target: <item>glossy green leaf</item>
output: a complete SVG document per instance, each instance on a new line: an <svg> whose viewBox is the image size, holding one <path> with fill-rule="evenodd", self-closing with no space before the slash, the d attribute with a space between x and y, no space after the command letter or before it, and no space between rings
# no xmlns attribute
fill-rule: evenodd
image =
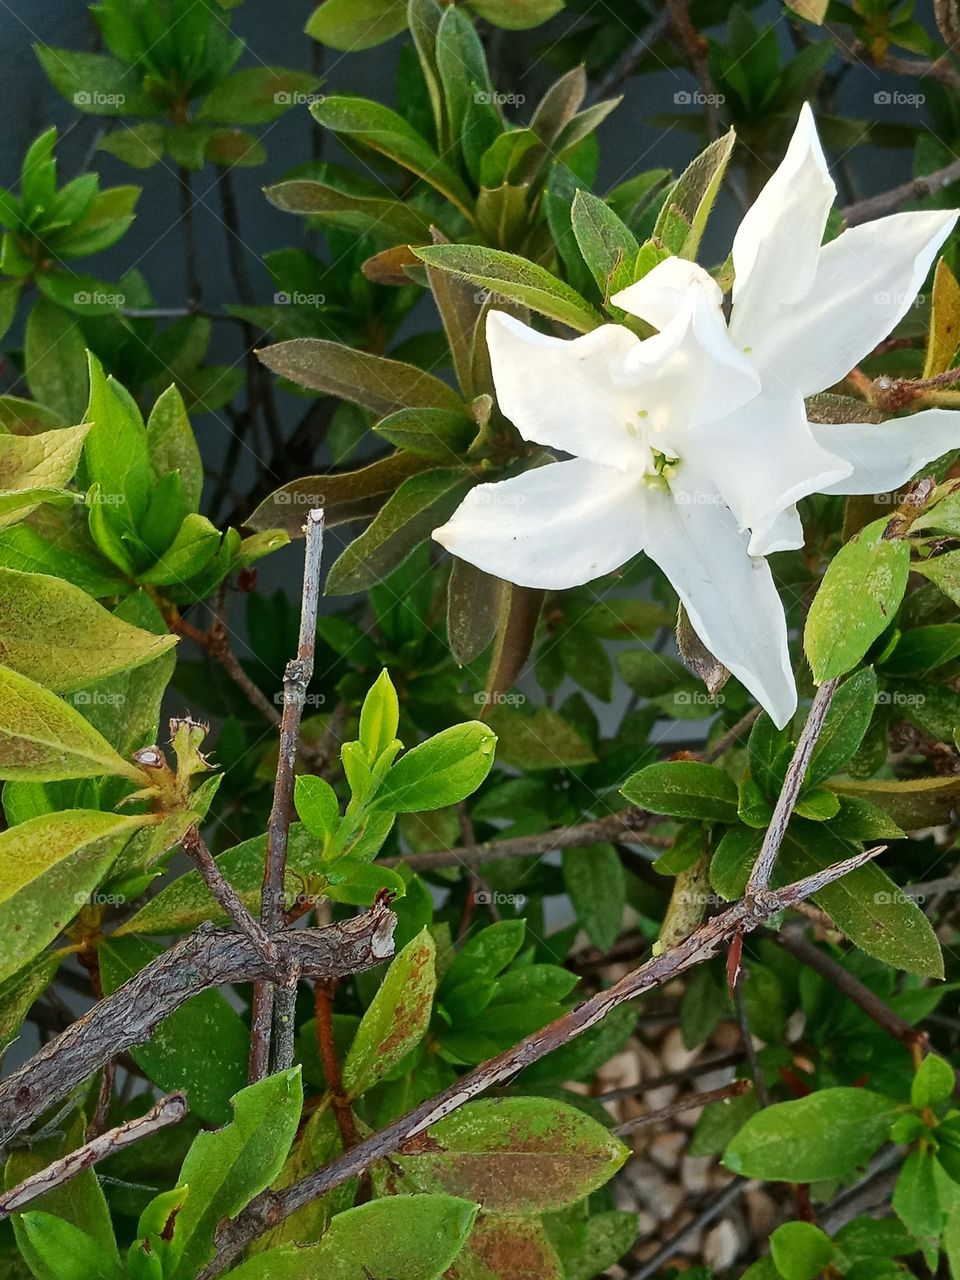
<svg viewBox="0 0 960 1280"><path fill-rule="evenodd" d="M841 675L852 669L891 622L898 609L905 590L909 571L910 549L905 539L884 537L889 521L882 519L867 526L842 548L828 567L809 612L804 633L804 647L817 683Z"/></svg>
<svg viewBox="0 0 960 1280"><path fill-rule="evenodd" d="M585 848L566 849L563 853L563 869L564 883L580 922L594 946L605 953L612 947L620 931L626 899L626 878L620 859L612 845L596 844Z"/></svg>
<svg viewBox="0 0 960 1280"><path fill-rule="evenodd" d="M851 1088L826 1088L794 1101L771 1105L752 1116L724 1152L723 1163L731 1171L747 1178L803 1183L844 1176L862 1165L886 1141L890 1126L902 1107L892 1099L868 1090Z"/></svg>
<svg viewBox="0 0 960 1280"><path fill-rule="evenodd" d="M322 1276L324 1280L368 1280L374 1267L393 1280L437 1280L446 1273L471 1233L477 1206L469 1201L445 1195L405 1195L378 1199L334 1215L319 1244L303 1246L291 1244L260 1254L230 1273L237 1280L304 1280L308 1276Z"/></svg>
<svg viewBox="0 0 960 1280"><path fill-rule="evenodd" d="M733 823L737 817L738 798L736 784L717 767L693 761L674 761L649 765L631 776L621 789L627 800L641 808L671 816Z"/></svg>
<svg viewBox="0 0 960 1280"><path fill-rule="evenodd" d="M488 726L477 720L445 729L402 755L390 769L376 795L374 804L377 809L398 812L413 812L441 808L457 803L474 792L484 780L492 767L497 738Z"/></svg>
<svg viewBox="0 0 960 1280"><path fill-rule="evenodd" d="M26 517L42 501L50 500L43 491L58 493L74 477L89 426L83 425L29 435L0 434L0 528ZM30 491L39 491L31 502Z"/></svg>

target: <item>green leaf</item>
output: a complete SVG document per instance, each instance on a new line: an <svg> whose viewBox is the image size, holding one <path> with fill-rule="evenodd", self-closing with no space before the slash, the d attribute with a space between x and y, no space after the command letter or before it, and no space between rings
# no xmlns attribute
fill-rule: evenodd
<svg viewBox="0 0 960 1280"><path fill-rule="evenodd" d="M161 701L176 666L176 652L165 644L169 635L162 614L144 590L127 595L111 616L117 621L136 626L139 634L149 634L158 637L159 656L135 668L98 679L71 700L90 723L125 757L142 747L157 743Z"/></svg>
<svg viewBox="0 0 960 1280"><path fill-rule="evenodd" d="M422 1190L441 1191L483 1201L484 1211L523 1214L556 1211L584 1197L608 1181L629 1156L628 1148L583 1111L548 1097L505 1097L472 1102L425 1130L429 1146L421 1155L394 1157L399 1168Z"/></svg>
<svg viewBox="0 0 960 1280"><path fill-rule="evenodd" d="M373 1267L392 1280L440 1280L457 1257L470 1234L476 1215L476 1204L447 1195L405 1195L378 1199L334 1215L319 1244L302 1246L291 1243L258 1255L229 1273L234 1280L303 1280L307 1276L322 1276L324 1280L369 1280Z"/></svg>
<svg viewBox="0 0 960 1280"><path fill-rule="evenodd" d="M271 203L284 211L305 215L362 235L369 235L395 244L424 243L430 240L430 221L416 209L394 198L358 195L318 181L296 178L265 188L264 194ZM328 12L331 8L331 0L327 0L319 12ZM357 0L347 0L352 5Z"/></svg>
<svg viewBox="0 0 960 1280"><path fill-rule="evenodd" d="M195 1139L181 1167L178 1184L190 1190L174 1224L173 1248L174 1266L163 1271L172 1280L191 1280L214 1253L214 1233L220 1220L233 1216L280 1174L301 1119L303 1093L299 1067L270 1076L237 1092L232 1099L233 1121L215 1132L201 1132Z"/></svg>
<svg viewBox="0 0 960 1280"><path fill-rule="evenodd" d="M157 635L129 625L90 598L85 592L63 580L49 576L0 568L0 663L55 691L76 690L113 673L144 665L176 646L176 636Z"/></svg>
<svg viewBox="0 0 960 1280"><path fill-rule="evenodd" d="M562 281L545 269L526 259L504 251L480 246L446 244L413 249L417 256L429 266L441 269L467 279L482 288L531 308L580 332L588 332L602 323L602 317L588 302Z"/></svg>
<svg viewBox="0 0 960 1280"><path fill-rule="evenodd" d="M459 460L477 435L477 423L462 412L424 408L399 410L378 422L374 428L376 434L395 446L432 460L450 464Z"/></svg>
<svg viewBox="0 0 960 1280"><path fill-rule="evenodd" d="M753 726L748 742L748 754L751 778L763 795L772 798L779 794L791 753L789 726L778 730L768 715L762 712Z"/></svg>
<svg viewBox="0 0 960 1280"><path fill-rule="evenodd" d="M928 1248L935 1248L943 1225L943 1213L937 1192L936 1163L932 1150L928 1149L914 1149L909 1153L900 1170L892 1198L892 1206L897 1215L910 1232Z"/></svg>
<svg viewBox="0 0 960 1280"><path fill-rule="evenodd" d="M783 1224L774 1231L770 1239L771 1256L783 1280L815 1280L830 1264L834 1255L834 1246L829 1237L812 1223L797 1221Z"/></svg>
<svg viewBox="0 0 960 1280"><path fill-rule="evenodd" d="M199 507L203 483L203 464L180 391L175 385L171 385L157 398L147 423L147 449L152 466L158 478L175 471L179 474L188 508L195 512Z"/></svg>
<svg viewBox="0 0 960 1280"><path fill-rule="evenodd" d="M136 169L147 169L158 163L163 158L168 130L162 125L151 121L127 127L121 127L108 133L101 139L98 149L116 157L123 162Z"/></svg>
<svg viewBox="0 0 960 1280"><path fill-rule="evenodd" d="M155 115L159 104L140 88L130 69L114 58L98 54L36 44L34 50L52 84L78 110L100 116Z"/></svg>
<svg viewBox="0 0 960 1280"><path fill-rule="evenodd" d="M477 98L491 100L493 90L483 46L470 19L458 8L446 7L437 32L436 51L437 66L442 86L449 130L452 139L460 139L470 105Z"/></svg>
<svg viewBox="0 0 960 1280"><path fill-rule="evenodd" d="M806 787L814 787L841 769L856 753L870 724L877 702L877 684L873 669L868 667L857 672L844 682L836 692L813 750L805 782Z"/></svg>
<svg viewBox="0 0 960 1280"><path fill-rule="evenodd" d="M221 538L219 530L204 516L191 512L183 521L172 543L158 558L151 568L138 575L138 580L146 585L177 586L186 583L210 564L217 552Z"/></svg>
<svg viewBox="0 0 960 1280"><path fill-rule="evenodd" d="M345 549L328 573L325 592L334 595L350 594L367 589L382 581L433 531L450 518L475 482L473 474L458 467L434 469L406 479L386 502L365 531Z"/></svg>
<svg viewBox="0 0 960 1280"><path fill-rule="evenodd" d="M136 766L122 758L98 732L75 710L55 695L26 677L0 666L0 778L42 781L113 775L129 778L142 785L145 777Z"/></svg>
<svg viewBox="0 0 960 1280"><path fill-rule="evenodd" d="M122 1280L123 1273L118 1262L102 1252L101 1245L83 1230L61 1218L40 1211L32 1210L20 1215L19 1231L33 1260L32 1269L41 1280Z"/></svg>
<svg viewBox="0 0 960 1280"><path fill-rule="evenodd" d="M74 476L89 427L84 425L30 435L0 434L0 528L25 517L44 499L41 490L61 490ZM15 503L10 501L9 515L3 513L3 500L12 498L15 494L22 501ZM32 503L30 490L37 493Z"/></svg>
<svg viewBox="0 0 960 1280"><path fill-rule="evenodd" d="M532 714L501 702L487 702L486 721L499 737L498 758L501 763L525 770L555 769L592 763L597 757L594 749L578 730L557 712L546 706L537 707Z"/></svg>
<svg viewBox="0 0 960 1280"><path fill-rule="evenodd" d="M437 408L463 413L463 403L460 396L436 377L412 365L363 352L322 339L302 338L278 343L258 351L259 359L275 373L309 389L342 398L360 405L380 417L404 408Z"/></svg>
<svg viewBox="0 0 960 1280"><path fill-rule="evenodd" d="M195 116L198 121L211 122L229 125L262 124L275 120L293 106L304 105L314 98L320 82L315 76L305 72L265 66L259 66L235 71L219 82L205 98Z"/></svg>
<svg viewBox="0 0 960 1280"><path fill-rule="evenodd" d="M440 990L440 998L445 998L460 985L478 980L490 980L497 976L515 957L523 944L527 924L521 919L500 921L473 934L461 948L444 976Z"/></svg>
<svg viewBox="0 0 960 1280"><path fill-rule="evenodd" d="M524 30L540 25L564 9L564 0L471 0L471 8L481 17L486 19L495 26L508 30Z"/></svg>
<svg viewBox="0 0 960 1280"><path fill-rule="evenodd" d="M305 29L312 38L329 47L347 52L353 52L377 46L392 38L407 26L406 0L325 0L314 11Z"/></svg>
<svg viewBox="0 0 960 1280"><path fill-rule="evenodd" d="M804 1183L845 1176L867 1161L886 1140L892 1122L903 1108L897 1102L880 1094L857 1088L826 1088L794 1101L771 1105L751 1117L726 1149L722 1163L733 1172L748 1178Z"/></svg>
<svg viewBox="0 0 960 1280"><path fill-rule="evenodd" d="M67 423L84 422L84 411L87 400L86 344L75 317L41 296L30 312L26 327L24 354L26 376L31 395L48 409L58 414Z"/></svg>
<svg viewBox="0 0 960 1280"><path fill-rule="evenodd" d="M191 1110L205 1123L222 1124L230 1117L229 1099L245 1082L250 1033L223 994L210 988L189 999L176 1012L159 1022L149 1041L131 1049L130 1054L155 1085L164 1090L182 1089L186 1092ZM162 953L162 948L138 938L113 936L99 948L104 991L109 995Z"/></svg>
<svg viewBox="0 0 960 1280"><path fill-rule="evenodd" d="M843 674L852 669L891 622L898 609L906 587L910 562L910 547L904 539L884 537L889 522L885 517L867 526L842 548L828 567L809 612L804 633L804 647L817 683Z"/></svg>
<svg viewBox="0 0 960 1280"><path fill-rule="evenodd" d="M0 1054L18 1037L24 1020L35 1002L49 985L59 968L61 958L55 954L41 956L16 972L12 977L0 985Z"/></svg>
<svg viewBox="0 0 960 1280"><path fill-rule="evenodd" d="M570 848L563 851L563 869L564 883L580 922L594 946L605 953L612 947L620 931L626 899L626 886L625 875L620 859L612 845L597 844L584 848Z"/></svg>
<svg viewBox="0 0 960 1280"><path fill-rule="evenodd" d="M99 485L102 495L111 500L110 517L117 525L135 534L138 523L146 513L156 479L149 458L146 435L139 409L131 396L113 377L106 377L100 363L92 353L88 353L90 395L84 420L92 424L84 446L84 463L91 482Z"/></svg>
<svg viewBox="0 0 960 1280"><path fill-rule="evenodd" d="M311 835L322 840L335 832L340 822L339 802L336 793L330 783L324 779L314 775L299 775L295 782L295 803L297 814Z"/></svg>
<svg viewBox="0 0 960 1280"><path fill-rule="evenodd" d="M459 802L474 792L484 780L492 767L497 739L490 727L478 721L471 721L444 730L411 749L392 765L374 799L374 808L402 813L442 808Z"/></svg>
<svg viewBox="0 0 960 1280"><path fill-rule="evenodd" d="M924 1058L916 1072L911 1085L911 1101L913 1106L919 1110L950 1099L956 1085L956 1081L953 1069L945 1059L931 1052Z"/></svg>
<svg viewBox="0 0 960 1280"><path fill-rule="evenodd" d="M630 803L654 812L682 818L690 818L733 823L737 820L738 797L736 784L717 767L692 761L676 761L652 764L632 775L620 790Z"/></svg>
<svg viewBox="0 0 960 1280"><path fill-rule="evenodd" d="M125 841L149 820L144 816L121 816L100 811L66 810L39 815L0 834L0 982L10 977L56 938L86 903L91 892L102 882Z"/></svg>
<svg viewBox="0 0 960 1280"><path fill-rule="evenodd" d="M605 303L613 293L633 282L633 268L640 247L633 234L603 200L578 188L571 209L572 228L582 255L596 282Z"/></svg>
<svg viewBox="0 0 960 1280"><path fill-rule="evenodd" d="M317 121L334 132L384 155L423 179L444 195L468 218L472 219L472 197L461 179L420 134L401 116L382 104L358 97L344 96L330 96L311 106L311 111Z"/></svg>
<svg viewBox="0 0 960 1280"><path fill-rule="evenodd" d="M654 227L653 238L663 244L670 253L691 260L695 259L711 209L718 193L736 140L735 134L732 128L726 135L711 142L703 152L693 160L677 181L667 196Z"/></svg>
<svg viewBox="0 0 960 1280"><path fill-rule="evenodd" d="M424 928L392 961L376 994L364 1014L343 1067L343 1087L351 1098L359 1097L391 1071L423 1039L430 1021L436 984L435 963L436 950L432 936Z"/></svg>
<svg viewBox="0 0 960 1280"><path fill-rule="evenodd" d="M817 892L813 897L849 940L866 953L896 968L926 976L943 977L943 959L936 935L922 911L875 863L868 863ZM780 868L789 880L800 879L852 854L854 850L821 825L796 820L787 831L780 854Z"/></svg>
<svg viewBox="0 0 960 1280"><path fill-rule="evenodd" d="M372 764L379 756L396 740L399 723L399 705L396 690L385 668L371 687L365 698L361 709L359 727L359 741L366 751Z"/></svg>
<svg viewBox="0 0 960 1280"><path fill-rule="evenodd" d="M99 1257L104 1264L115 1263L118 1255L109 1209L94 1169L87 1169L77 1173L65 1183L37 1198L31 1205L31 1211L54 1215L56 1219L82 1229L96 1244ZM4 1186L8 1190L83 1145L85 1138L85 1118L82 1111L74 1109L65 1119L61 1117L57 1131L44 1137L35 1134L30 1144L11 1150L4 1172ZM57 1272L49 1266L42 1265L25 1232L21 1228L21 1216L15 1215L13 1221L14 1232L22 1254L30 1265L32 1274L42 1280L56 1280ZM78 1280L87 1280L87 1272L81 1272ZM59 1260L56 1256L51 1260L55 1264Z"/></svg>

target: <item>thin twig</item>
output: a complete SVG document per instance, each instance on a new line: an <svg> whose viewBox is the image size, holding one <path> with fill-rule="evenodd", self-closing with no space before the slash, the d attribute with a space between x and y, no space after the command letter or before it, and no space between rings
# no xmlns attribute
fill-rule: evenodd
<svg viewBox="0 0 960 1280"><path fill-rule="evenodd" d="M700 1231L746 1192L759 1186L760 1182L737 1179L712 1198L700 1213L688 1222L663 1245L654 1256L630 1276L628 1280L646 1280L655 1275L675 1256L683 1242Z"/></svg>
<svg viewBox="0 0 960 1280"><path fill-rule="evenodd" d="M881 193L848 206L840 211L847 226L854 226L887 214L911 200L918 200L930 195L937 194L945 188L960 179L960 158L929 174L920 176Z"/></svg>
<svg viewBox="0 0 960 1280"><path fill-rule="evenodd" d="M616 93L633 74L650 49L665 33L670 23L670 11L664 5L640 34L620 56L597 83L591 95L591 100L605 99Z"/></svg>
<svg viewBox="0 0 960 1280"><path fill-rule="evenodd" d="M710 74L707 43L697 30L691 18L686 0L667 0L667 6L681 45L701 91L702 103L707 133L711 139L716 139L720 132L718 107L720 99Z"/></svg>
<svg viewBox="0 0 960 1280"><path fill-rule="evenodd" d="M104 1133L57 1160L46 1168L34 1174L0 1196L0 1221L46 1193L62 1186L77 1174L139 1141L182 1120L189 1111L184 1093L175 1092L164 1097L141 1116L128 1121Z"/></svg>
<svg viewBox="0 0 960 1280"><path fill-rule="evenodd" d="M539 834L446 849L411 854L380 860L380 865L393 866L402 862L411 869L419 871L459 865L470 868L496 859L543 855L554 850L619 839L630 839L631 833L640 833L652 816L645 811L632 807L604 818ZM673 839L644 834L636 842L659 848L672 846Z"/></svg>
<svg viewBox="0 0 960 1280"><path fill-rule="evenodd" d="M267 1191L255 1198L237 1218L222 1225L218 1233L216 1254L197 1280L211 1280L225 1271L251 1241L302 1207L350 1178L362 1174L372 1163L394 1152L475 1097L513 1078L518 1072L600 1023L612 1010L654 988L663 985L719 953L735 935L754 931L772 915L793 905L868 862L879 851L867 850L778 891L766 889L752 898L744 898L706 922L676 946L655 956L616 983L500 1054L463 1075L439 1093L307 1177L278 1192Z"/></svg>
<svg viewBox="0 0 960 1280"><path fill-rule="evenodd" d="M797 799L801 790L812 754L839 683L838 678L826 681L818 688L789 766L758 856L745 890L747 897L766 890L769 884L775 861L786 832Z"/></svg>
<svg viewBox="0 0 960 1280"><path fill-rule="evenodd" d="M284 702L280 728L280 741L273 799L267 830L267 845L261 899L261 922L269 934L285 926L285 900L284 891L289 831L292 818L295 766L298 753L303 708L314 665L324 522L323 509L309 511L306 523L306 539L300 624L297 656L288 662L284 676ZM249 1077L252 1082L263 1078L269 1070L271 1034L276 999L273 985L260 982L254 995ZM296 992L295 984L285 983L280 987L280 1005L277 1014L281 1019L292 1020L292 1005Z"/></svg>
<svg viewBox="0 0 960 1280"><path fill-rule="evenodd" d="M597 1094L591 1095L593 1101L604 1103L651 1092L665 1086L685 1082L727 1067L738 1065L743 1061L745 1056L742 1050L735 1050L728 1053L693 1063L682 1069L665 1073L647 1081L642 1081L636 1085L620 1087Z"/></svg>
<svg viewBox="0 0 960 1280"><path fill-rule="evenodd" d="M740 1079L718 1088L693 1094L685 1098L646 1114L630 1119L612 1130L617 1136L623 1136L664 1121L668 1121L685 1112L706 1106L712 1103L742 1095L750 1089L751 1081Z"/></svg>
<svg viewBox="0 0 960 1280"><path fill-rule="evenodd" d="M761 706L756 706L749 711L720 737L713 746L703 753L701 757L704 763L713 763L732 747L738 744L750 730L762 711Z"/></svg>
<svg viewBox="0 0 960 1280"><path fill-rule="evenodd" d="M181 842L182 847L195 863L200 874L213 896L240 931L244 933L272 964L276 964L276 951L270 938L262 925L250 912L232 885L225 878L195 826L187 831Z"/></svg>
<svg viewBox="0 0 960 1280"><path fill-rule="evenodd" d="M356 1145L358 1135L350 1102L344 1093L342 1076L334 1038L333 1009L333 996L336 989L336 983L321 980L315 983L315 1008L318 1049L334 1113L340 1132L344 1151Z"/></svg>

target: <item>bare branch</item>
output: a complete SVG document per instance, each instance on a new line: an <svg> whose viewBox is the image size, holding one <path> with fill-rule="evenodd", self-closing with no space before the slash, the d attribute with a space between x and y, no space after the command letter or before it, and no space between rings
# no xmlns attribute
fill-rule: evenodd
<svg viewBox="0 0 960 1280"><path fill-rule="evenodd" d="M0 1197L0 1220L8 1218L13 1212L21 1210L35 1199L62 1185L79 1173L141 1140L182 1120L189 1110L184 1094L177 1092L164 1097L143 1115L105 1132L84 1145L62 1157L46 1168L32 1175Z"/></svg>
<svg viewBox="0 0 960 1280"><path fill-rule="evenodd" d="M889 213L907 202L940 193L943 189L960 179L960 159L956 159L946 166L929 174L920 176L881 193L845 207L841 212L847 226L858 225Z"/></svg>
<svg viewBox="0 0 960 1280"><path fill-rule="evenodd" d="M264 1191L237 1218L221 1226L216 1255L197 1280L211 1280L225 1271L251 1241L306 1204L366 1170L374 1162L402 1148L404 1144L485 1091L505 1083L523 1069L600 1023L613 1009L673 979L718 954L734 935L753 931L778 912L795 904L870 860L879 850L868 850L777 891L767 889L737 903L705 923L672 949L655 955L611 987L596 994L577 1007L507 1050L465 1074L445 1089L317 1171L280 1192Z"/></svg>
<svg viewBox="0 0 960 1280"><path fill-rule="evenodd" d="M619 1136L623 1136L664 1121L670 1120L682 1113L733 1097L741 1096L751 1088L751 1082L745 1079L739 1079L719 1088L694 1094L659 1109L629 1120L615 1128L613 1132Z"/></svg>
<svg viewBox="0 0 960 1280"><path fill-rule="evenodd" d="M285 926L284 886L289 832L292 814L296 759L298 754L302 714L308 688L313 673L324 524L323 509L309 511L306 523L306 541L300 624L297 656L288 663L284 675L284 702L280 726L280 743L272 806L267 829L267 846L261 897L261 921L266 931L271 933ZM260 982L254 992L249 1073L250 1082L262 1079L269 1071L271 1039L277 991L273 984ZM297 983L286 980L280 987L280 1008L277 1013L284 1025L291 1024ZM291 1036L284 1036L284 1059L292 1042ZM290 1064L278 1059L276 1065L280 1068Z"/></svg>
<svg viewBox="0 0 960 1280"><path fill-rule="evenodd" d="M325 928L291 930L274 934L270 940L279 960L272 966L246 935L203 924L98 1003L48 1043L24 1065L0 1083L0 1146L21 1132L73 1088L126 1049L150 1040L158 1023L182 1006L185 1001L209 987L260 980L279 981L296 967L306 976L337 978L377 966L391 955L395 915L382 905L375 905L371 911Z"/></svg>
<svg viewBox="0 0 960 1280"><path fill-rule="evenodd" d="M836 678L825 682L818 688L789 766L759 853L745 889L745 896L749 898L767 889L776 859L801 789L812 754L839 683Z"/></svg>
<svg viewBox="0 0 960 1280"><path fill-rule="evenodd" d="M653 816L635 806L612 815L573 826L563 827L545 833L477 844L458 848L432 851L379 860L378 865L393 866L401 863L416 871L452 866L474 867L495 859L543 855L554 850L613 840L629 840L632 844L631 834L641 832ZM672 839L639 833L635 841L655 847L670 847Z"/></svg>
<svg viewBox="0 0 960 1280"><path fill-rule="evenodd" d="M195 826L189 829L181 841L182 847L195 863L203 879L213 896L238 928L273 966L277 961L276 953L270 938L259 921L254 918L233 887L225 878Z"/></svg>

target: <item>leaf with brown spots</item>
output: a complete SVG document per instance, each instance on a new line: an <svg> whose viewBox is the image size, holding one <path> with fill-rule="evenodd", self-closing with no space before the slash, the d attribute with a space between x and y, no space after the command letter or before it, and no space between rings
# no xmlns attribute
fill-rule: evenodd
<svg viewBox="0 0 960 1280"><path fill-rule="evenodd" d="M514 1217L498 1214L481 1214L467 1243L454 1264L445 1274L447 1280L564 1280L563 1266L538 1217Z"/></svg>
<svg viewBox="0 0 960 1280"><path fill-rule="evenodd" d="M396 1157L396 1162L421 1190L446 1192L479 1201L486 1210L515 1215L555 1211L579 1200L607 1182L627 1158L628 1148L595 1120L573 1107L549 1098L534 1097L509 1097L474 1101L429 1128L428 1135L436 1145L434 1149L416 1156Z"/></svg>
<svg viewBox="0 0 960 1280"><path fill-rule="evenodd" d="M429 1024L436 987L435 943L425 928L393 960L379 989L363 1017L343 1068L344 1090L353 1098L358 1097L384 1076L420 1042Z"/></svg>

